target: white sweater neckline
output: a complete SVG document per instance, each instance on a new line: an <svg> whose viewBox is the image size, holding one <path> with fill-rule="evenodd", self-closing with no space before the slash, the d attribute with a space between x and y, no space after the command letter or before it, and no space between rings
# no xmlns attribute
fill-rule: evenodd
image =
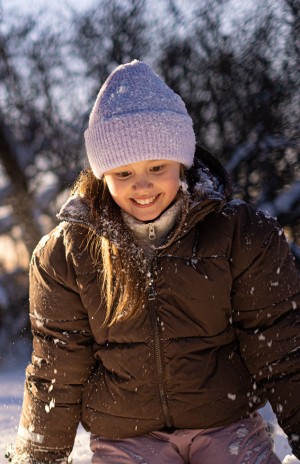
<svg viewBox="0 0 300 464"><path fill-rule="evenodd" d="M144 222L137 219L133 216L123 211L122 212L123 219L128 228L133 232L136 237L141 243L143 247L154 249L162 245L172 229L180 215L182 208L183 201L182 198L178 198L174 204L173 204L156 219L150 222Z"/></svg>

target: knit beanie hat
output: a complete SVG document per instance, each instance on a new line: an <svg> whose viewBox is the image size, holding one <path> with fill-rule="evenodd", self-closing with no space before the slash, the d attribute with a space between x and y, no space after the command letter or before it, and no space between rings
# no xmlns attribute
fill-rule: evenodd
<svg viewBox="0 0 300 464"><path fill-rule="evenodd" d="M195 137L192 120L188 114L184 103L181 98L170 89L145 63L135 60L130 63L120 65L112 72L103 85L100 90L90 116L88 128L85 132L86 149L90 165L95 176L100 179L105 172L117 167L145 160L165 159L180 162L187 168L192 166L195 149Z"/></svg>

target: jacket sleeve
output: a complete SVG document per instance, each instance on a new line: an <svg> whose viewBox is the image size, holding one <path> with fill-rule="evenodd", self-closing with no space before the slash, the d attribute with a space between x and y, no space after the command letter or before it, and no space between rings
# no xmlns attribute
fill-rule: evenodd
<svg viewBox="0 0 300 464"><path fill-rule="evenodd" d="M77 428L81 415L81 399L83 386L92 371L95 362L91 348L92 337L87 314L81 300L77 286L72 255L66 251L64 229L60 226L49 235L43 238L33 254L30 269L30 315L33 337L33 349L32 360L27 369L23 404L16 445L16 462L64 462L64 458L69 455L72 449Z"/></svg>
<svg viewBox="0 0 300 464"><path fill-rule="evenodd" d="M299 456L300 416L300 291L299 274L295 268L294 261L283 232L275 220L244 204L240 206L236 218L236 227L232 250L232 270L233 278L232 297L233 319L239 340L241 354L256 384L264 390L281 426L287 435L295 454Z"/></svg>

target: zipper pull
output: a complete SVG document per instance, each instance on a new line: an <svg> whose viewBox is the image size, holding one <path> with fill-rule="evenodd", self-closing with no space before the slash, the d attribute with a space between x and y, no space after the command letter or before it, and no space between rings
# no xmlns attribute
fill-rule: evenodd
<svg viewBox="0 0 300 464"><path fill-rule="evenodd" d="M151 223L150 225L149 223L149 228L148 233L149 233L148 237L149 235L149 240L155 240L156 236L155 229L155 227L153 223Z"/></svg>
<svg viewBox="0 0 300 464"><path fill-rule="evenodd" d="M148 300L155 300L156 294L154 286L153 279L151 279L149 285Z"/></svg>

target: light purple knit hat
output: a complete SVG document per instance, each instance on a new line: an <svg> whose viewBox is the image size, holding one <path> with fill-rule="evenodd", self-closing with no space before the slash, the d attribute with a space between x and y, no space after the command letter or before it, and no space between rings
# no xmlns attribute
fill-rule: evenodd
<svg viewBox="0 0 300 464"><path fill-rule="evenodd" d="M145 63L135 60L130 63L118 66L107 79L100 90L90 116L88 128L85 132L86 149L90 165L96 178L101 178L106 171L121 166L145 160L166 159L180 162L188 168L192 166L195 149L195 137L192 120L188 114L183 100L166 85Z"/></svg>

